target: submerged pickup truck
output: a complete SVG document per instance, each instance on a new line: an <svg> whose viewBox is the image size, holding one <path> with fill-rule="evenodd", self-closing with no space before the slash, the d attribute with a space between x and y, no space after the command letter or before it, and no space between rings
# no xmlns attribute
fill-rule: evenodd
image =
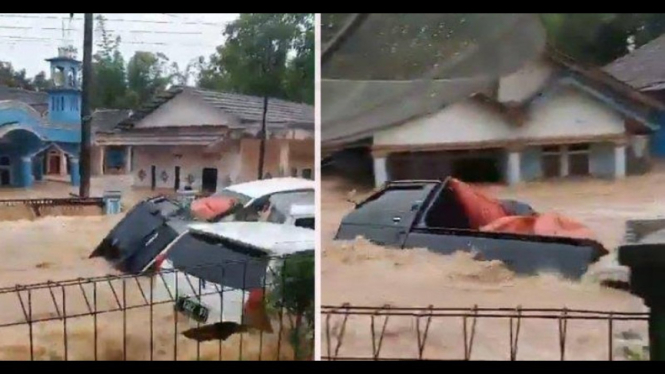
<svg viewBox="0 0 665 374"><path fill-rule="evenodd" d="M400 248L426 248L437 253L448 254L461 250L473 251L485 260L500 260L518 274L534 274L542 272L556 272L568 278L579 279L587 270L589 265L609 252L595 240L481 231L470 228L469 217L446 179L442 181L390 181L362 202L356 203L355 209L344 217L336 235L335 240L353 240L360 236L379 245ZM528 204L506 200L501 203L510 215L534 214Z"/></svg>

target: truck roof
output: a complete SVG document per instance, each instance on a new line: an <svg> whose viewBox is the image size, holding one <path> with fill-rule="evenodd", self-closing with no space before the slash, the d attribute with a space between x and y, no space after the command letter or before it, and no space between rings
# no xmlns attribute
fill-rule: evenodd
<svg viewBox="0 0 665 374"><path fill-rule="evenodd" d="M316 183L312 180L290 177L285 177L283 178L275 178L242 183L226 187L225 189L248 196L254 199L257 198L275 193L294 191L301 190L315 189Z"/></svg>
<svg viewBox="0 0 665 374"><path fill-rule="evenodd" d="M268 222L220 222L218 223L198 223L189 225L189 231L230 241L264 251L270 255L280 256L315 249L315 231L310 229Z"/></svg>

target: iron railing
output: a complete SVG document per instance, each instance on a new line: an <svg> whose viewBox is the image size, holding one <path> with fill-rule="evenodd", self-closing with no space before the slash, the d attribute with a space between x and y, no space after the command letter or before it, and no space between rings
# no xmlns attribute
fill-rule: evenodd
<svg viewBox="0 0 665 374"><path fill-rule="evenodd" d="M229 323L219 316L235 313L228 306L233 306L243 322L247 320L246 309L250 301L248 292L241 292L216 284L204 283L191 276L192 269L208 268L223 273L229 268L218 265L176 270L169 269L143 276L129 275L112 275L0 288L0 360L259 360L281 360L310 359L313 351L313 338L294 341L293 336L298 329L294 324L293 307L273 297L279 279L274 276L274 268L282 269L290 265L285 261L276 265L274 258L265 277L261 303L265 303L271 331L249 329L241 324ZM208 302L210 320L206 322L197 322L184 314L182 308L176 309L177 295L186 295L199 299L211 295L220 303L218 310ZM224 297L233 299L228 303Z"/></svg>
<svg viewBox="0 0 665 374"><path fill-rule="evenodd" d="M46 198L24 199L4 199L0 200L0 220L27 218L37 218L45 216L60 215L78 215L82 212L91 208L95 209L95 214L102 214L105 203L103 198L73 198ZM15 210L20 208L21 212ZM8 212L9 209L14 211Z"/></svg>
<svg viewBox="0 0 665 374"><path fill-rule="evenodd" d="M359 307L346 304L341 306L322 306L322 360L366 360L387 361L410 360L588 360L646 359L646 355L640 336L646 337L648 313L636 313L565 309L491 308L439 308L432 306L426 308L382 307ZM630 325L625 332L619 328L626 324Z"/></svg>

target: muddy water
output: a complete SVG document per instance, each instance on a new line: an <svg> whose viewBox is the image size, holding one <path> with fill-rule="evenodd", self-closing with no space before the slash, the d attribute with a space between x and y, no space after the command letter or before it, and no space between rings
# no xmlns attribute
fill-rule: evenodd
<svg viewBox="0 0 665 374"><path fill-rule="evenodd" d="M531 277L520 277L513 274L498 262L476 262L463 253L450 256L435 255L424 250L397 251L376 246L362 240L351 243L338 243L331 241L341 218L352 206L344 200L348 191L358 187L335 178L326 178L323 182L322 204L323 218L322 299L324 305L339 305L382 306L387 304L402 307L482 307L565 308L634 312L647 311L640 299L623 292L602 287L589 276L580 282L571 282L550 274ZM614 182L587 180L531 184L515 188L499 186L482 186L484 190L496 196L527 201L539 211L557 211L579 220L594 230L599 240L612 250L621 242L626 218L656 218L665 212L665 195L658 189L665 181L665 172L660 168L650 175ZM608 359L608 321L570 321L567 328L566 359ZM527 320L521 324L517 359L558 359L560 354L558 321L554 320ZM424 353L425 358L464 358L462 318L447 318L433 321ZM508 359L510 350L509 321L483 319L478 321L471 359ZM418 331L413 317L389 319L381 352L382 357L417 358ZM369 317L352 317L348 322L344 339L339 352L339 356L372 357L372 335ZM646 337L646 322L618 322L613 326L615 337L627 331L636 333L641 337L630 342L614 341L617 356L622 356L621 346L643 344ZM341 318L333 317L330 324L333 333L342 330ZM326 322L324 317L322 336L324 356L327 351ZM333 336L331 346L337 344Z"/></svg>
<svg viewBox="0 0 665 374"><path fill-rule="evenodd" d="M177 324L171 303L150 307L150 281L120 281L83 285L60 286L31 291L11 292L7 289L19 284L23 285L51 281L61 281L107 275L116 273L104 260L86 258L92 250L123 216L112 216L64 217L47 217L34 220L19 220L0 222L0 339L0 359L26 360L32 358L40 360L120 360L124 359L189 360L237 360L241 354L243 359L275 359L279 353L282 360L294 357L284 336L279 343L276 334L245 334L232 337L222 344L216 341L198 345L180 334L192 325L180 318ZM31 192L16 190L0 190L0 198L65 197L73 190L65 184L47 183L36 186ZM93 195L100 195L110 181L120 188L126 188L124 202L127 207L155 192L127 190L125 182L107 178L106 181L93 180ZM99 314L96 320L90 315L93 310L104 311L123 309L123 305L129 306L129 310ZM24 323L26 314L36 320L31 329ZM63 315L81 317L57 319Z"/></svg>

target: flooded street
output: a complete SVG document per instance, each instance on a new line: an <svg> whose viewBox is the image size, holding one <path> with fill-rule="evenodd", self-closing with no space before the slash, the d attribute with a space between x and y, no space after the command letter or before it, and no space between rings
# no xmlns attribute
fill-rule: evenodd
<svg viewBox="0 0 665 374"><path fill-rule="evenodd" d="M356 306L428 307L471 308L476 305L482 308L562 308L622 312L642 312L647 311L640 299L625 292L601 287L591 276L578 283L561 279L553 274L519 278L498 262L478 262L461 253L451 256L438 255L422 250L408 250L400 251L379 247L361 240L351 243L335 243L332 239L342 217L352 207L345 199L346 193L355 187L334 177L323 180L323 203L322 305L339 306L346 303ZM665 172L660 165L653 173L616 182L592 180L532 183L515 188L500 186L482 186L491 195L528 202L538 211L553 211L562 213L587 225L596 233L598 239L612 251L620 242L624 232L624 222L630 218L654 218L665 214L665 196L658 189L665 181ZM567 328L566 359L608 359L608 321L569 321ZM557 320L526 320L521 327L517 359L559 359L559 328ZM424 358L464 358L462 318L434 318L428 337ZM508 319L479 319L471 359L509 359L510 332ZM417 358L418 333L414 317L392 318L386 328L381 357ZM354 316L349 319L339 356L372 357L372 337L370 318ZM638 332L643 342L646 337L646 323L630 321L614 323L614 335L630 332ZM333 316L330 323L331 331L338 333L342 326L342 317ZM326 337L323 331L323 356L327 349ZM327 326L324 315L323 330Z"/></svg>
<svg viewBox="0 0 665 374"><path fill-rule="evenodd" d="M163 360L196 360L237 360L242 353L243 359L274 359L278 353L282 359L291 359L293 354L284 338L278 343L277 334L263 335L253 333L233 336L222 344L218 340L198 345L180 334L191 326L184 319L175 317L172 302L150 306L150 279L115 280L111 282L84 282L80 287L76 282L28 291L15 292L12 287L51 281L60 282L118 273L102 259L88 259L89 254L124 215L110 216L65 217L52 216L30 220L0 221L0 253L3 259L0 265L0 304L4 306L0 312L0 359L30 360L32 351L34 359L43 360L146 360L150 359ZM105 189L119 189L123 191L123 206L127 209L142 199L166 191L132 190L124 177L93 178L91 196L100 196ZM15 190L0 190L0 198L65 197L76 190L64 183L46 182L29 191ZM32 323L32 330L25 321L27 315L36 320L52 320ZM79 317L59 319L63 315ZM95 309L102 314L93 317ZM29 336L33 336L32 350Z"/></svg>

